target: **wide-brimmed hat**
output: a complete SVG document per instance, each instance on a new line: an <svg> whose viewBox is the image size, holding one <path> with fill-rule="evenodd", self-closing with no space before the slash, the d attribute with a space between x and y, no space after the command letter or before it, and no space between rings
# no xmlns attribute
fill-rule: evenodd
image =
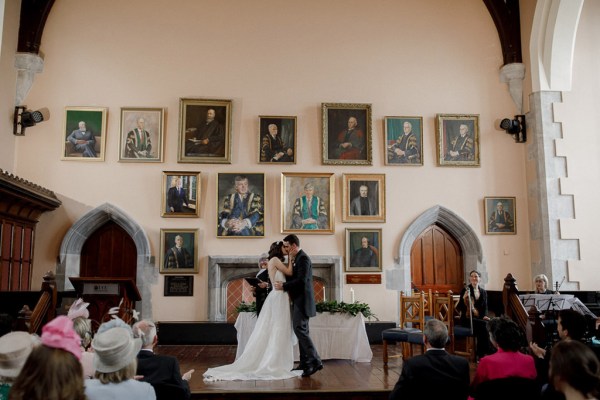
<svg viewBox="0 0 600 400"><path fill-rule="evenodd" d="M136 357L141 348L142 344L141 340L133 338L131 332L124 328L116 327L96 335L92 343L92 346L95 352L94 362L93 363L96 371L104 373L109 373L118 371L130 364Z"/></svg>
<svg viewBox="0 0 600 400"><path fill-rule="evenodd" d="M21 370L33 348L39 341L33 336L26 332L10 332L0 337L0 377L13 378L18 376Z"/></svg>

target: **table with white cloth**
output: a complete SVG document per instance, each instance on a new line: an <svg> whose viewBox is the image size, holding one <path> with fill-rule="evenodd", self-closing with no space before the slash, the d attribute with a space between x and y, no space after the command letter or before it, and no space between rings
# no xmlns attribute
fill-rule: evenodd
<svg viewBox="0 0 600 400"><path fill-rule="evenodd" d="M321 359L348 359L358 362L371 362L372 354L366 331L364 317L360 312L356 317L346 313L328 313L320 313L309 319L309 330L311 338ZM257 319L255 313L241 312L234 325L237 331L237 339L238 343L236 359L242 354L256 323ZM294 348L294 356L295 362L299 360L298 344Z"/></svg>

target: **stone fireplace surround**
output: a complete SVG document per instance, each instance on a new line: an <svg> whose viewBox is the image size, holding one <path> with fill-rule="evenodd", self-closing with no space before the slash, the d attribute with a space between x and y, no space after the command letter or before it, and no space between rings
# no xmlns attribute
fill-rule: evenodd
<svg viewBox="0 0 600 400"><path fill-rule="evenodd" d="M208 257L208 291L209 321L214 322L223 322L227 320L227 286L229 282L240 278L257 275L258 267L258 256L232 256L216 255ZM325 285L325 292L327 299L341 299L342 273L343 258L340 256L311 256L313 271L313 276L321 279Z"/></svg>

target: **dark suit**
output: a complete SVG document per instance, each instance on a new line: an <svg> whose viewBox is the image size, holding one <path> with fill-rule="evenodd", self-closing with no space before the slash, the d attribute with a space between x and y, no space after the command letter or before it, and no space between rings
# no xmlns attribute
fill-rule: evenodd
<svg viewBox="0 0 600 400"><path fill-rule="evenodd" d="M256 312L257 316L259 315L263 305L269 293L269 287L263 289L263 288L257 286L255 289L256 307ZM270 283L270 281L267 268L258 273L256 277L262 281Z"/></svg>
<svg viewBox="0 0 600 400"><path fill-rule="evenodd" d="M321 365L321 361L319 356L309 335L309 318L316 315L316 308L314 298L312 274L312 264L310 258L303 250L299 250L296 255L293 264L293 270L291 278L283 284L283 290L288 292L293 304L292 320L293 324L293 328L298 340L300 356L300 365L304 367Z"/></svg>
<svg viewBox="0 0 600 400"><path fill-rule="evenodd" d="M450 400L463 400L467 399L470 381L469 364L466 358L448 354L445 350L431 349L424 354L410 358L404 361L402 371L399 379L390 395L389 399L409 399L426 398Z"/></svg>
<svg viewBox="0 0 600 400"><path fill-rule="evenodd" d="M182 375L180 369L177 359L174 357L163 355L158 355L148 350L142 350L138 353L137 360L138 360L137 371L137 375L143 375L143 381L147 382L153 385L162 384L167 384L181 387L185 393L185 399L190 399L190 391L188 382L182 379Z"/></svg>
<svg viewBox="0 0 600 400"><path fill-rule="evenodd" d="M189 207L189 203L185 189L175 187L171 187L168 191L167 196L167 200L168 212L172 206L174 212L183 212L183 206L184 204Z"/></svg>

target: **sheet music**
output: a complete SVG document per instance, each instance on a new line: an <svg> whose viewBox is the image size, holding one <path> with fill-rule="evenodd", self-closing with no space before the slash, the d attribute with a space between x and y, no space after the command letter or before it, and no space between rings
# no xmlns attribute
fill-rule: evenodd
<svg viewBox="0 0 600 400"><path fill-rule="evenodd" d="M534 304L540 311L553 310L559 310L572 308L571 302L575 295L569 294L562 295L548 294L525 294L519 296L525 307L529 307Z"/></svg>

